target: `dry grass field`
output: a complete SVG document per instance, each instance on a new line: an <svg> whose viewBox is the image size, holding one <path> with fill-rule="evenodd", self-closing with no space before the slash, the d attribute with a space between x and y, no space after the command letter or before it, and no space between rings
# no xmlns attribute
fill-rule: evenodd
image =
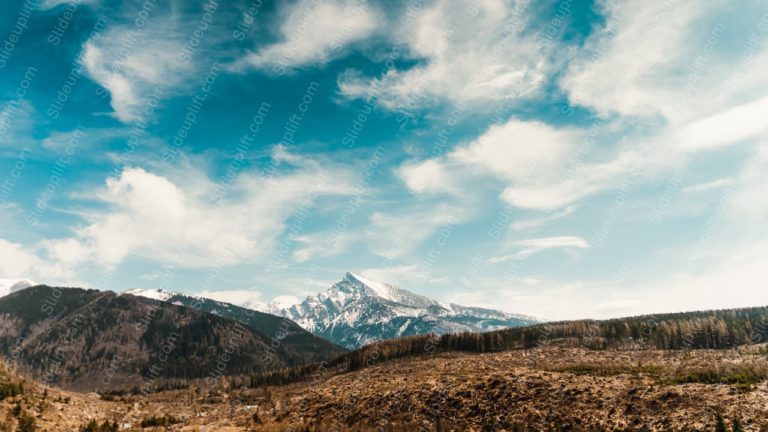
<svg viewBox="0 0 768 432"><path fill-rule="evenodd" d="M339 374L326 371L325 375L290 385L257 389L201 388L163 392L147 398L129 395L103 399L97 395L62 392L25 382L23 395L7 396L0 404L0 422L8 430L15 430L20 416L32 417L40 430L53 431L77 430L91 420L116 422L122 430L235 431L354 431L358 430L405 431L412 430L443 431L768 431L768 360L761 346L724 351L598 351L575 348L546 348L487 354L447 354L380 363L372 359L370 367L355 372ZM6 373L5 382L22 380Z"/></svg>

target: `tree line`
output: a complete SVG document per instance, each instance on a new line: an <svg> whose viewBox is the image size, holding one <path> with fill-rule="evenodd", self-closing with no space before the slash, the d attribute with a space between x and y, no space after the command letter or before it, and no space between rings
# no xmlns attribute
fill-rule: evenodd
<svg viewBox="0 0 768 432"><path fill-rule="evenodd" d="M327 373L350 372L390 360L455 351L482 353L534 348L547 346L580 347L591 349L650 349L673 350L698 349L725 349L768 341L768 307L647 315L620 319L563 321L512 328L482 333L465 333L438 335L431 334L406 337L372 343L354 351L343 354L331 361L275 370L251 375L249 381L251 387L285 384Z"/></svg>

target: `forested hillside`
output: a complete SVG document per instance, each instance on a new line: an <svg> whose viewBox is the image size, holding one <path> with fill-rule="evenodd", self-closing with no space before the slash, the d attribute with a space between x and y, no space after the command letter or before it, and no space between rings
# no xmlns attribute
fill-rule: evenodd
<svg viewBox="0 0 768 432"><path fill-rule="evenodd" d="M144 298L93 290L36 286L0 298L0 354L14 367L45 383L83 391L128 389L153 391L173 380L212 378L234 374L243 374L301 365L324 357L316 352L316 346L326 343L298 345L282 339L280 333L265 333L236 321L187 307Z"/></svg>
<svg viewBox="0 0 768 432"><path fill-rule="evenodd" d="M471 333L415 336L378 342L340 356L331 362L273 371L257 374L252 379L253 385L285 383L333 370L342 371L353 371L387 360L452 351L461 351L483 353L550 346L581 347L592 349L616 349L623 350L651 349L674 350L697 349L723 349L768 341L768 307L651 315L599 321L586 320L555 322L482 333Z"/></svg>
<svg viewBox="0 0 768 432"><path fill-rule="evenodd" d="M265 313L231 304L201 297L194 297L175 293L165 301L169 303L185 306L237 321L253 329L274 337L279 340L281 344L298 349L304 353L308 360L318 360L335 356L342 353L346 350L321 337L312 334L288 318Z"/></svg>

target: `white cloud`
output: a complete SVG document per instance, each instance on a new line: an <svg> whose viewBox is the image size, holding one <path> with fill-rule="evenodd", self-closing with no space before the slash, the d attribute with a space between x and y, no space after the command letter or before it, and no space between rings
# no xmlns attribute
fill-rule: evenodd
<svg viewBox="0 0 768 432"><path fill-rule="evenodd" d="M644 170L656 168L656 174L674 167L671 161L692 158L694 153L722 151L734 144L754 145L767 133L765 118L768 113L768 85L763 76L768 63L768 8L756 1L736 10L723 1L704 4L695 1L665 2L649 6L647 2L603 0L606 25L595 30L585 46L579 53L559 83L573 103L592 108L605 118L617 114L621 116L614 124L637 123L628 117L641 116L651 126L649 134L635 139L634 149L644 146L648 151L632 156L633 146L626 146L611 164L616 167L643 166ZM601 188L616 175L607 172L603 178L580 182ZM545 200L550 194L546 190L523 191L530 200ZM738 181L733 184L735 196L755 194L738 191L755 183ZM715 183L685 188L685 193L730 185ZM566 186L564 196L574 195L579 199L586 195L578 193L583 188ZM577 178L592 177L592 169L582 171Z"/></svg>
<svg viewBox="0 0 768 432"><path fill-rule="evenodd" d="M37 248L29 247L0 238L0 278L11 279L29 278L46 283L55 283L70 280L73 275L65 266L55 263L50 263L40 258Z"/></svg>
<svg viewBox="0 0 768 432"><path fill-rule="evenodd" d="M528 230L544 225L548 223L568 216L574 212L574 207L567 207L561 210L552 212L543 217L519 220L510 224L510 229L517 231Z"/></svg>
<svg viewBox="0 0 768 432"><path fill-rule="evenodd" d="M370 223L365 232L369 248L373 252L381 256L392 259L402 257L412 252L428 238L441 229L451 229L457 224L466 220L471 214L469 208L444 204L436 205L420 205L409 208L402 208L397 211L383 212L374 212L370 218Z"/></svg>
<svg viewBox="0 0 768 432"><path fill-rule="evenodd" d="M428 195L450 194L449 198L438 204L386 215L379 213L373 215L368 236L374 252L389 258L404 256L442 226L465 222L472 214L468 209L474 208L481 191L490 189L507 202L517 207L539 210L553 210L548 219L553 220L568 215L572 210L555 212L556 208L564 207L582 197L608 186L614 172L622 169L609 163L602 167L584 166L577 159L577 147L584 134L568 129L559 130L540 122L511 119L504 124L492 126L478 138L455 148L443 156L421 161L406 161L395 172L413 194ZM529 221L528 226L534 226L547 221ZM576 174L570 173L571 169L579 170ZM488 181L489 177L497 181Z"/></svg>
<svg viewBox="0 0 768 432"><path fill-rule="evenodd" d="M606 0L601 3L606 19L605 26L596 28L584 47L573 51L576 55L559 82L572 103L592 108L607 119L595 124L596 134L586 129L568 130L531 121L510 120L505 124L491 128L474 141L456 147L445 156L421 161L407 161L397 173L413 193L457 193L500 187L485 180L489 175L500 181L502 201L522 209L547 211L549 216L566 207L572 207L589 196L614 188L628 191L649 180L657 180L684 154L757 139L765 134L766 94L768 86L756 71L768 63L768 51L760 41L768 40L768 32L759 33L768 21L764 8L752 8L753 27L739 28L733 33L724 34L722 22L728 23L734 10L721 2L704 5L691 1L665 3L649 6L643 1L622 2ZM434 49L437 54L451 43L438 42ZM722 49L728 43L745 51ZM357 93L365 88L353 79ZM545 52L535 58L548 58ZM412 87L406 93L418 94ZM750 61L739 61L739 55Z"/></svg>
<svg viewBox="0 0 768 432"><path fill-rule="evenodd" d="M684 124L719 113L754 100L754 95L765 94L768 88L762 73L768 63L768 51L765 46L768 35L768 10L759 2L748 2L736 9L726 2L710 2L706 4L690 0L649 4L641 0L601 0L606 22L603 27L595 29L586 44L569 66L560 83L572 103L592 108L605 117L615 114L627 116L660 117L673 124ZM739 134L738 128L728 126L726 134Z"/></svg>
<svg viewBox="0 0 768 432"><path fill-rule="evenodd" d="M67 5L73 5L78 6L81 4L88 4L97 3L98 0L44 0L39 7L40 10L45 10L52 9L60 5L66 4Z"/></svg>
<svg viewBox="0 0 768 432"><path fill-rule="evenodd" d="M758 145L753 149L747 162L733 182L725 185L732 188L730 204L733 219L747 228L749 232L748 236L754 241L754 237L765 229L766 221L768 214L768 174L768 140Z"/></svg>
<svg viewBox="0 0 768 432"><path fill-rule="evenodd" d="M510 246L519 250L513 254L503 255L487 259L489 263L495 264L512 260L519 260L549 249L565 249L569 250L578 249L586 249L590 247L589 243L581 237L573 236L559 236L555 237L550 237L530 239L513 242Z"/></svg>
<svg viewBox="0 0 768 432"><path fill-rule="evenodd" d="M34 270L36 266L40 265L40 260L35 254L28 251L23 245L10 242L0 238L0 275L6 278L15 278L28 277Z"/></svg>
<svg viewBox="0 0 768 432"><path fill-rule="evenodd" d="M337 0L329 1L301 0L289 6L288 10L284 11L286 16L280 28L282 40L262 48L258 51L247 55L234 65L237 70L246 66L269 69L281 74L286 69L313 64L324 64L340 53L342 49L348 44L365 39L375 31L379 21L378 12L365 1L359 0Z"/></svg>
<svg viewBox="0 0 768 432"><path fill-rule="evenodd" d="M501 125L494 125L478 138L465 147L458 147L449 157L454 160L464 164L477 166L478 169L503 179L520 183L527 183L536 178L553 174L552 169L560 167L575 150L578 134L565 130L558 130L540 122L528 122L512 119Z"/></svg>
<svg viewBox="0 0 768 432"><path fill-rule="evenodd" d="M432 193L443 192L457 194L461 191L476 193L479 184L486 188L496 186L480 179L489 176L498 180L499 195L508 203L519 208L551 211L568 206L584 198L614 185L615 178L630 171L643 158L636 152L625 152L606 162L586 162L580 153L586 153L590 145L584 132L566 129L558 129L540 122L511 119L504 124L492 126L479 137L464 145L458 146L444 156L418 162L406 162L398 171L399 176L414 193Z"/></svg>
<svg viewBox="0 0 768 432"><path fill-rule="evenodd" d="M592 34L584 50L570 66L561 83L573 103L594 108L603 115L616 112L625 115L655 115L673 107L675 103L665 104L670 101L669 87L680 87L679 69L675 68L674 60L687 58L692 43L688 34L694 21L705 9L700 3L692 1L646 3L638 0L625 2L606 0L602 4L606 20L605 26ZM675 82L664 82L672 77Z"/></svg>
<svg viewBox="0 0 768 432"><path fill-rule="evenodd" d="M407 162L401 165L397 171L398 176L402 179L411 192L418 193L437 193L446 192L457 193L460 187L456 172L440 161L434 159L418 162Z"/></svg>
<svg viewBox="0 0 768 432"><path fill-rule="evenodd" d="M75 146L80 158L87 156L97 158L106 156L98 152L91 152L96 147L101 147L108 141L126 137L130 134L130 130L126 129L113 129L109 128L101 129L89 129L84 128L67 131L54 131L39 142L45 151L61 154L65 153L68 149L75 148ZM147 139L147 145L154 144L148 137Z"/></svg>
<svg viewBox="0 0 768 432"><path fill-rule="evenodd" d="M82 53L81 60L89 77L109 91L111 105L116 118L123 122L130 122L141 118L141 112L156 88L168 90L182 83L191 76L193 69L192 64L182 61L181 56L183 45L178 35L170 31L151 30L148 28L141 31L128 27L115 27L86 42Z"/></svg>
<svg viewBox="0 0 768 432"><path fill-rule="evenodd" d="M291 239L299 244L293 252L293 257L296 262L305 262L316 257L328 257L337 255L346 250L356 242L359 232L351 230L341 232L333 231L323 231L296 236Z"/></svg>
<svg viewBox="0 0 768 432"><path fill-rule="evenodd" d="M749 103L734 107L708 117L696 121L682 128L675 139L681 146L690 151L711 149L741 142L763 135L768 131L768 124L765 120L768 116L768 96Z"/></svg>
<svg viewBox="0 0 768 432"><path fill-rule="evenodd" d="M654 167L648 164L654 163L640 150L626 149L607 162L578 160L567 166L563 166L548 175L538 176L528 184L518 185L514 184L508 187L503 191L502 196L506 202L521 208L546 211L550 214L557 209L574 204L590 196L611 188L621 187L622 182L628 187L632 187L637 179L641 167L647 171Z"/></svg>
<svg viewBox="0 0 768 432"><path fill-rule="evenodd" d="M7 148L15 150L26 145L30 145L34 142L31 138L32 133L35 122L35 110L33 105L27 100L11 100L0 106L0 152Z"/></svg>
<svg viewBox="0 0 768 432"><path fill-rule="evenodd" d="M271 252L284 229L286 219L301 208L308 208L316 198L353 193L352 174L338 168L329 174L332 164L323 169L313 161L291 157L291 170L268 178L244 172L233 180L231 192L232 200L218 203L214 198L217 185L201 172L192 168L172 173L173 178L136 168L125 169L119 177L107 179L107 187L95 196L108 207L103 211L84 214L89 224L78 229L74 238L49 241L46 245L52 255L69 264L92 261L106 266L115 265L129 256L138 256L165 263L188 267L206 267L249 262L263 258Z"/></svg>
<svg viewBox="0 0 768 432"><path fill-rule="evenodd" d="M89 245L73 238L66 239L46 240L42 242L42 246L47 252L52 261L62 264L66 266L70 266L84 262L90 259L91 250Z"/></svg>
<svg viewBox="0 0 768 432"><path fill-rule="evenodd" d="M714 189L718 189L729 185L733 183L733 180L729 178L725 178L723 179L719 179L699 184L688 186L682 189L682 193L697 193Z"/></svg>
<svg viewBox="0 0 768 432"><path fill-rule="evenodd" d="M556 237L551 237L523 240L515 243L516 245L524 247L526 251L529 250L541 250L553 248L566 248L570 247L581 248L585 248L589 247L588 243L582 238L574 236L560 236Z"/></svg>
<svg viewBox="0 0 768 432"><path fill-rule="evenodd" d="M407 48L406 56L421 63L407 69L391 69L381 77L368 77L357 71L351 70L339 77L340 93L349 98L366 98L372 89L376 89L382 106L392 109L411 109L429 105L438 101L463 102L476 105L489 101L502 102L513 101L529 96L542 85L551 67L551 45L539 43L536 35L525 35L527 1L506 2L501 0L488 0L480 2L464 3L445 0L437 0L424 7L408 3L395 22L390 37L395 44L404 44Z"/></svg>
<svg viewBox="0 0 768 432"><path fill-rule="evenodd" d="M463 146L458 146L444 157L418 162L407 162L397 171L401 178L413 192L451 192L456 190L463 177L478 175L490 175L504 181L519 184L527 184L543 177L551 177L560 174L554 171L561 168L568 158L575 151L577 134L571 131L560 131L539 122L528 122L512 119L503 124L492 126L479 137Z"/></svg>
<svg viewBox="0 0 768 432"><path fill-rule="evenodd" d="M124 8L102 10L115 23L96 30L84 44L78 61L85 67L85 74L109 92L110 102L116 118L125 123L141 119L145 107L154 97L160 99L198 88L208 72L213 76L216 71L210 69L212 61L220 61L224 57L229 58L230 53L212 47L222 38L216 30L221 6L205 5L204 9L210 22L202 22L199 8L186 8L174 3L166 4L147 2L129 2Z"/></svg>

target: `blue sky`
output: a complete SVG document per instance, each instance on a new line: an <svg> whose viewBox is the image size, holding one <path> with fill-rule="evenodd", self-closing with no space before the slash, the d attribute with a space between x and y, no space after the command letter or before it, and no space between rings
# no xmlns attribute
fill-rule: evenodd
<svg viewBox="0 0 768 432"><path fill-rule="evenodd" d="M238 301L303 296L321 291L349 270L445 301L555 318L606 317L652 312L767 304L768 244L768 79L768 7L761 1L724 2L570 1L375 1L371 0L203 1L14 0L3 5L0 34L0 280L27 278L47 283L121 290L137 287L156 287Z"/></svg>

